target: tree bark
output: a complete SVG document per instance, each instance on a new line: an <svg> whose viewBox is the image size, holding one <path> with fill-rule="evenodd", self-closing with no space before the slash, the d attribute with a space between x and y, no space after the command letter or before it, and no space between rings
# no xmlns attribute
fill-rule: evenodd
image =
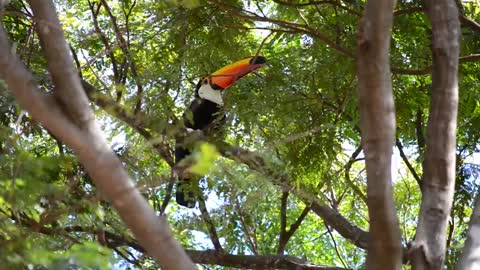
<svg viewBox="0 0 480 270"><path fill-rule="evenodd" d="M401 260L402 252L400 231L393 198L391 179L391 163L395 134L395 115L391 79L389 57L391 31L393 20L393 11L395 4L395 0L368 0L365 7L365 11L360 27L358 41L358 52L357 73L359 81L360 125L362 137L362 145L366 159L367 181L367 200L370 222L370 241L368 245L367 269L401 269Z"/></svg>
<svg viewBox="0 0 480 270"><path fill-rule="evenodd" d="M471 218L469 228L467 234L467 238L461 255L455 269L460 270L473 270L480 269L480 254L478 251L478 247L480 247L480 196L477 196L474 209Z"/></svg>
<svg viewBox="0 0 480 270"><path fill-rule="evenodd" d="M69 50L52 2L47 0L31 0L30 4L38 24L37 29L55 87L53 95L42 93L35 84L32 76L13 52L10 46L3 25L0 21L0 79L5 81L9 89L23 108L53 134L73 149L103 195L112 202L122 219L129 227L135 236L155 259L163 269L195 269L195 265L191 261L182 248L174 239L165 219L157 217L152 209L135 187L132 181L113 151L109 147L94 119L94 117L69 54Z"/></svg>
<svg viewBox="0 0 480 270"><path fill-rule="evenodd" d="M424 174L422 182L423 197L421 206L416 238L410 249L413 269L443 269L446 249L446 232L452 205L455 177L456 123L458 102L458 83L457 78L458 66L460 26L457 7L454 0L425 0L426 12L432 24L432 50L433 56L431 101L426 140L426 149L424 165Z"/></svg>

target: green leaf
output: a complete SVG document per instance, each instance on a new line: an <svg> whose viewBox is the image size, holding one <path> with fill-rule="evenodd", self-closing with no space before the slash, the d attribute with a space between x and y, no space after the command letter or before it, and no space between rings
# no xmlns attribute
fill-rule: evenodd
<svg viewBox="0 0 480 270"><path fill-rule="evenodd" d="M194 152L194 157L195 165L191 166L189 170L194 173L199 175L203 175L207 174L209 170L213 165L215 161L220 155L215 146L211 144L206 143L202 143L197 151Z"/></svg>

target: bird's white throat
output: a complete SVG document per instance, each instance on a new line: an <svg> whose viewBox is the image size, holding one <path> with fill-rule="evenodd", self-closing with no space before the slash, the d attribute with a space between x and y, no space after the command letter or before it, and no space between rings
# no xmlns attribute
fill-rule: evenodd
<svg viewBox="0 0 480 270"><path fill-rule="evenodd" d="M198 91L198 94L200 98L206 99L217 104L221 106L223 106L223 102L222 95L220 90L214 90L211 86L210 84L202 84Z"/></svg>

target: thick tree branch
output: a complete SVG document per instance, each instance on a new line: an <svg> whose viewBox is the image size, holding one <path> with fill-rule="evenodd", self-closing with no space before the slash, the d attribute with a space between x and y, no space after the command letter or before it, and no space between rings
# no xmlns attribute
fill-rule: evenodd
<svg viewBox="0 0 480 270"><path fill-rule="evenodd" d="M393 197L391 171L392 147L394 143L395 131L395 114L389 60L391 31L393 22L393 11L395 4L395 0L367 0L358 35L358 52L357 73L359 84L359 99L361 138L365 159L367 175L367 202L369 213L371 242L369 242L366 269L401 269L402 259L401 235Z"/></svg>
<svg viewBox="0 0 480 270"><path fill-rule="evenodd" d="M286 6L295 7L304 7L309 6L330 5L344 10L351 14L361 17L361 13L342 5L340 1L325 0L323 1L311 1L304 3L296 3L278 0L273 0L273 2L277 3L277 4Z"/></svg>
<svg viewBox="0 0 480 270"><path fill-rule="evenodd" d="M465 26L469 27L471 30L477 33L480 33L480 24L475 21L472 19L462 15L458 18L460 18L460 22Z"/></svg>
<svg viewBox="0 0 480 270"><path fill-rule="evenodd" d="M460 57L459 60L460 63L473 62L480 61L480 54L470 54L472 55L468 55Z"/></svg>
<svg viewBox="0 0 480 270"><path fill-rule="evenodd" d="M411 249L413 269L443 269L446 247L446 233L452 204L455 182L456 148L456 135L458 100L458 65L460 26L457 7L455 1L449 0L425 0L427 14L432 24L432 47L433 59L431 104L427 131L425 161L424 160L423 195L416 237Z"/></svg>
<svg viewBox="0 0 480 270"><path fill-rule="evenodd" d="M220 253L215 250L186 250L187 255L191 258L192 261L198 264L205 264L246 269L269 269L314 270L347 270L343 268L331 266L322 266L310 263L305 259L293 256L279 255L237 255ZM81 226L75 225L62 228L55 228L42 226L38 226L35 221L27 217L18 218L13 215L5 213L12 220L20 221L19 224L36 232L46 235L59 235L71 239L71 236L67 233L84 233L98 236L99 230L92 226ZM125 247L133 249L138 252L145 253L145 249L137 242L125 236L106 230L102 230L101 244L115 250L121 247Z"/></svg>
<svg viewBox="0 0 480 270"><path fill-rule="evenodd" d="M29 0L37 25L36 30L44 53L47 60L48 69L51 75L55 90L53 95L61 107L67 114L72 121L81 129L88 129L92 125L94 116L90 110L88 100L83 93L80 81L70 56L70 51L65 39L65 37L53 5L50 1L37 1Z"/></svg>
<svg viewBox="0 0 480 270"><path fill-rule="evenodd" d="M113 151L108 146L93 118L93 113L89 107L87 98L83 92L77 73L70 58L69 51L52 2L31 0L30 4L39 25L38 32L47 60L49 69L55 84L54 98L39 91L35 84L31 75L24 67L18 58L12 53L2 24L0 30L0 78L4 80L20 104L38 121L44 125L47 129L73 149L101 192L111 201L119 214L135 235L145 246L150 254L166 269L194 269L194 266L174 238L165 220L157 217L154 212L135 187Z"/></svg>
<svg viewBox="0 0 480 270"><path fill-rule="evenodd" d="M321 266L312 264L303 259L291 256L279 255L219 255L214 251L203 251L187 250L187 252L194 262L202 264L215 264L230 267L244 269L277 269L300 270L343 270L346 268L327 266Z"/></svg>
<svg viewBox="0 0 480 270"><path fill-rule="evenodd" d="M299 227L311 209L309 206L306 206L300 215L294 223L290 225L290 227L288 230L286 229L287 225L287 212L288 192L283 192L281 200L281 213L280 217L281 221L279 243L277 249L277 255L283 255L287 244L290 239Z"/></svg>
<svg viewBox="0 0 480 270"><path fill-rule="evenodd" d="M289 192L287 191L283 191L285 192L282 192L281 202L280 213L280 227L279 242L277 250L277 254L279 255L283 255L283 252L286 245L286 241L285 239L287 231L286 229L287 223L287 205Z"/></svg>
<svg viewBox="0 0 480 270"><path fill-rule="evenodd" d="M417 143L420 151L421 152L424 150L425 146L425 139L423 129L424 129L423 118L423 108L420 108L420 106L417 110L415 124L415 131L417 139Z"/></svg>

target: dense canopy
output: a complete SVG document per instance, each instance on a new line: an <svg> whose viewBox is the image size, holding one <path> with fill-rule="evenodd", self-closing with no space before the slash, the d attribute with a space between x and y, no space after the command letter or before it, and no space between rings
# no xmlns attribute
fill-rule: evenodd
<svg viewBox="0 0 480 270"><path fill-rule="evenodd" d="M110 145L140 192L158 216L165 216L173 234L200 269L364 269L369 235L369 210L367 206L367 176L361 140L357 69L359 26L367 1L357 0L316 1L312 0L54 0L55 6L75 65L95 116ZM4 77L0 75L0 260L10 269L157 269L159 265L132 234L110 202L97 188L96 183L76 154L55 132L42 126L36 116L19 105ZM393 193L404 254L414 240L420 212L427 128L432 91L432 26L421 0L398 0L394 10L389 53L392 86L396 117L396 130L392 169ZM480 7L477 1L449 1L457 5L461 25L458 84L459 94L457 131L455 192L446 235L446 267L452 270L462 252L477 189L479 171L480 101ZM226 122L222 130L207 134L186 134L179 119L195 96L195 85L201 77L243 57L263 54L268 59L265 67L242 79L224 93ZM37 1L12 0L4 6L0 0L0 13L13 53L19 56L41 91L49 94L60 91L50 68L51 61L44 52L46 45L37 32L44 26L29 3ZM175 193L174 146L179 137L189 140L194 151L192 172L197 174L203 197L195 209L179 206L171 196ZM405 258L405 269L411 269Z"/></svg>

